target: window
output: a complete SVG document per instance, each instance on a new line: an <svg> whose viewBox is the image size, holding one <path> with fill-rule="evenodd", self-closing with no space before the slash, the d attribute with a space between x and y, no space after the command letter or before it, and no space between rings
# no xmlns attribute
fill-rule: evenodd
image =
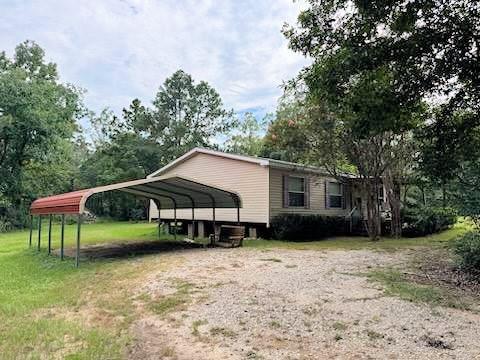
<svg viewBox="0 0 480 360"><path fill-rule="evenodd" d="M305 178L288 176L288 207L305 207Z"/></svg>
<svg viewBox="0 0 480 360"><path fill-rule="evenodd" d="M343 185L340 183L332 182L328 182L327 185L327 207L330 208L342 208L343 206Z"/></svg>

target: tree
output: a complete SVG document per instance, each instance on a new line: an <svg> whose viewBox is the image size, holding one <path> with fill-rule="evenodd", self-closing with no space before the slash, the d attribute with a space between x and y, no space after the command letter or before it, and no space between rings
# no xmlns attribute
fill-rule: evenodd
<svg viewBox="0 0 480 360"><path fill-rule="evenodd" d="M225 110L219 93L205 81L200 81L197 85L190 75L179 69L168 78L160 88L153 102L154 107L148 119L140 129L150 138L156 142L159 151L162 155L161 164L166 164L195 147L214 147L213 139L221 134L228 132L234 124L233 110Z"/></svg>
<svg viewBox="0 0 480 360"><path fill-rule="evenodd" d="M8 217L14 209L17 213L11 216L16 225L22 225L21 214L26 213L26 207L34 197L63 189L68 186L56 161L67 161L71 153L69 149L72 136L77 129L76 120L82 115L81 92L72 86L60 83L55 63L45 63L43 50L33 41L26 41L16 47L13 59L9 59L4 52L0 53L0 179L0 197L2 201L0 208L0 217ZM33 185L33 176L40 168L42 173L59 171L58 177L45 188L41 190Z"/></svg>
<svg viewBox="0 0 480 360"><path fill-rule="evenodd" d="M191 76L180 70L166 80L155 97L152 108L144 106L138 99L134 99L128 108L124 108L120 118L106 108L97 116L91 113L92 134L95 149L81 167L81 176L84 186L88 187L143 178L196 146L213 147L215 137L229 130L234 123L233 112L224 109L219 94L205 82L195 84ZM125 194L108 194L98 201L93 200L89 205L97 214L124 219L132 218L132 212L146 214L147 202Z"/></svg>
<svg viewBox="0 0 480 360"><path fill-rule="evenodd" d="M479 2L459 1L414 0L406 3L398 1L323 1L309 0L310 7L299 15L297 27L285 26L284 31L293 49L313 58L313 64L300 73L300 80L305 83L312 101L319 103L326 102L330 108L351 131L352 140L384 138L382 142L386 147L379 150L382 155L387 155L383 161L385 169L391 175L396 173L388 160L391 156L386 151L399 139L409 139L405 135L418 126L415 122L423 100L428 97L442 95L450 108L471 108L478 114L479 80L477 74L478 68ZM388 142L388 134L395 135ZM394 201L389 205L396 206Z"/></svg>
<svg viewBox="0 0 480 360"><path fill-rule="evenodd" d="M232 133L225 143L224 145L226 152L255 156L260 156L262 152L264 144L263 137L263 132L266 126L266 122L265 119L258 121L252 113L245 113L242 119L237 126L233 129Z"/></svg>
<svg viewBox="0 0 480 360"><path fill-rule="evenodd" d="M308 121L307 114L307 110L302 95L293 88L287 88L284 95L280 99L275 113L270 120L264 142L264 147L262 151L263 156L285 161L304 163L309 162L308 155L308 149L306 145L305 138L306 122Z"/></svg>

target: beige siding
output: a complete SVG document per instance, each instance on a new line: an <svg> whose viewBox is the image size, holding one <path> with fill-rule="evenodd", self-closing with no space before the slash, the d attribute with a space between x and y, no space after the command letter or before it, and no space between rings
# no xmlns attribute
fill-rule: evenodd
<svg viewBox="0 0 480 360"><path fill-rule="evenodd" d="M332 215L344 215L348 214L350 206L350 197L347 190L345 195L346 205L346 209L327 209L325 206L325 181L335 181L335 179L326 177L303 173L298 171L284 171L276 169L270 169L269 179L270 187L270 214L271 218L279 214L284 213L315 214ZM310 206L308 209L304 208L283 208L283 175L307 176L310 180Z"/></svg>
<svg viewBox="0 0 480 360"><path fill-rule="evenodd" d="M235 160L209 154L199 153L188 159L164 173L160 176L173 175L184 176L210 185L217 186L226 190L234 191L240 195L242 202L242 207L240 210L240 222L268 223L268 168L260 165L243 161ZM236 221L237 217L237 213L236 209L217 209L216 214L216 219L220 221ZM199 220L212 220L212 209L195 209L195 218ZM177 210L177 219L191 219L191 210ZM173 218L173 210L161 210L161 218ZM151 205L151 217L155 219L158 215L155 205Z"/></svg>

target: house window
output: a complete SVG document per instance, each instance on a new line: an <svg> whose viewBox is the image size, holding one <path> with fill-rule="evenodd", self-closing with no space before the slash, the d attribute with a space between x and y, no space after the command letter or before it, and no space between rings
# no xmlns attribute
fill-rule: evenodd
<svg viewBox="0 0 480 360"><path fill-rule="evenodd" d="M296 177L288 176L288 207L305 207L305 178L300 177Z"/></svg>
<svg viewBox="0 0 480 360"><path fill-rule="evenodd" d="M302 208L310 208L309 197L309 178L307 177L283 175L283 207L287 208L291 207L296 208L304 207Z"/></svg>
<svg viewBox="0 0 480 360"><path fill-rule="evenodd" d="M343 186L341 183L333 182L328 182L327 185L327 207L330 208L342 208L343 206Z"/></svg>

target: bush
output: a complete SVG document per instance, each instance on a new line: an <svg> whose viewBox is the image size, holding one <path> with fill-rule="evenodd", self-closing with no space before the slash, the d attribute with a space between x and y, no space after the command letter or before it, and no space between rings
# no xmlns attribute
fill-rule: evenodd
<svg viewBox="0 0 480 360"><path fill-rule="evenodd" d="M458 257L459 265L466 270L476 272L480 271L480 233L476 232L470 232L465 234L461 237L456 240L454 248L454 252Z"/></svg>
<svg viewBox="0 0 480 360"><path fill-rule="evenodd" d="M403 212L403 225L402 234L407 237L417 237L435 233L446 229L455 224L457 220L457 215L455 210L450 208L422 207L416 207L414 208L406 208Z"/></svg>
<svg viewBox="0 0 480 360"><path fill-rule="evenodd" d="M345 221L343 217L334 217L315 215L283 214L273 217L271 224L272 231L274 238L281 240L301 241L312 240L323 238L330 236L344 234L345 232Z"/></svg>

